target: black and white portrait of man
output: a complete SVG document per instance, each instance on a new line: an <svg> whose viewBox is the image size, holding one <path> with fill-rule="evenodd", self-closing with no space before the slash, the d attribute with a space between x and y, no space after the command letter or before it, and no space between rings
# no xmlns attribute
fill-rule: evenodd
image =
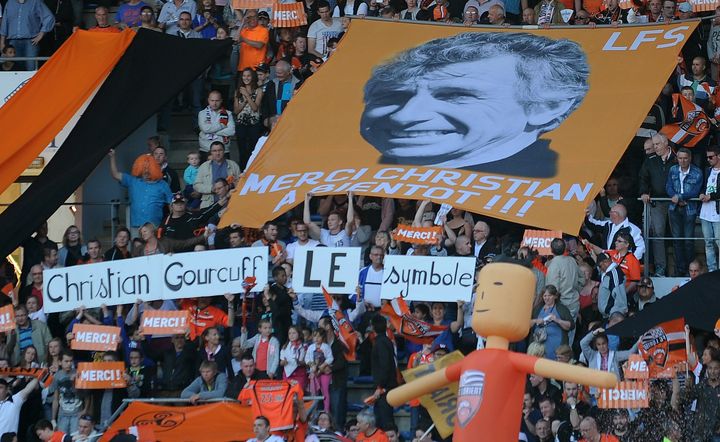
<svg viewBox="0 0 720 442"><path fill-rule="evenodd" d="M589 66L580 45L570 40L556 40L527 33L461 33L448 38L436 39L401 53L386 63L376 66L364 89L365 104L360 127L362 137L382 154L380 163L442 167L530 177L553 177L556 173L557 153L550 150L550 139L540 139L541 135L558 127L581 103L588 91Z"/></svg>

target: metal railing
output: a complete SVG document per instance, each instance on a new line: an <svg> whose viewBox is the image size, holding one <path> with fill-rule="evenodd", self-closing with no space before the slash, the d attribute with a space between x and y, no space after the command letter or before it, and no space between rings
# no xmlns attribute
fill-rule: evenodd
<svg viewBox="0 0 720 442"><path fill-rule="evenodd" d="M646 245L645 252L643 258L643 276L645 277L649 276L650 252L651 240L657 240L661 241L670 240L690 240L694 241L699 240L704 240L704 237L683 237L651 236L650 233L651 226L650 217L650 207L653 207L653 202L671 203L673 199L668 197L662 198L653 198L647 203L643 202L643 211L642 232ZM693 198L688 200L682 200L688 202L701 202L700 198ZM698 218L696 216L695 225L697 225ZM642 198L638 198L637 201L642 201Z"/></svg>
<svg viewBox="0 0 720 442"><path fill-rule="evenodd" d="M26 69L25 71L29 70L34 71L38 70L39 62L46 61L50 59L50 57L0 57L0 63L9 62L22 62L23 65L27 65L27 62L32 62L33 69Z"/></svg>

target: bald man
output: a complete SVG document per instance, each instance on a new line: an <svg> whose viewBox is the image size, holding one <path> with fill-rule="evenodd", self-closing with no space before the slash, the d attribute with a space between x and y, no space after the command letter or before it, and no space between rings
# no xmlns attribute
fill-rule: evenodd
<svg viewBox="0 0 720 442"><path fill-rule="evenodd" d="M475 257L481 260L491 254L495 253L496 246L495 241L490 238L490 228L488 224L482 221L478 221L473 228L473 253Z"/></svg>
<svg viewBox="0 0 720 442"><path fill-rule="evenodd" d="M632 237L635 243L635 248L632 252L639 261L645 253L645 242L642 236L642 232L639 227L629 221L627 217L627 209L620 201L611 208L609 215L610 220L597 220L589 212L586 216L585 225L603 239L603 243L597 245L606 250L614 249L615 236L622 230L628 232Z"/></svg>

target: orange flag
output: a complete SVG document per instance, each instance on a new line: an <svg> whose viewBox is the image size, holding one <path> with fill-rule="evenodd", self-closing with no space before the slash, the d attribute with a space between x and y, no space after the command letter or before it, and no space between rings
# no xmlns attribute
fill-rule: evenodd
<svg viewBox="0 0 720 442"><path fill-rule="evenodd" d="M357 337L353 328L350 322L339 308L325 288L322 287L323 292L328 308L335 332L336 337L339 339L346 348L345 356L348 361L354 361L356 358L355 353L357 342Z"/></svg>
<svg viewBox="0 0 720 442"><path fill-rule="evenodd" d="M447 326L438 326L416 319L411 313L404 299L399 296L383 306L380 312L383 316L387 317L395 330L408 340L420 344L429 344L433 342L435 338L443 333L447 328Z"/></svg>
<svg viewBox="0 0 720 442"><path fill-rule="evenodd" d="M649 371L649 379L668 378L674 377L674 368L677 363L687 361L687 355L685 345L685 337L684 330L685 322L683 318L673 320L662 323L654 327L641 336L639 350L640 354L647 364Z"/></svg>

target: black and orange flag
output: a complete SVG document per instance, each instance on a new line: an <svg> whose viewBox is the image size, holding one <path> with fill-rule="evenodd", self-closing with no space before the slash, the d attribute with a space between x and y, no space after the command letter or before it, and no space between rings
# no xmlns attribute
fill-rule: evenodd
<svg viewBox="0 0 720 442"><path fill-rule="evenodd" d="M323 293L328 307L328 311L335 331L335 335L346 348L345 356L348 361L354 361L356 358L355 354L357 343L357 336L349 320L340 309L340 308L323 286Z"/></svg>
<svg viewBox="0 0 720 442"><path fill-rule="evenodd" d="M388 319L397 333L401 334L405 339L418 344L430 344L447 329L447 326L438 326L416 319L411 313L404 299L399 297L387 303L382 307L380 313Z"/></svg>
<svg viewBox="0 0 720 442"><path fill-rule="evenodd" d="M71 128L69 134L42 172L22 195L0 215L0 255L6 256L36 229L38 223L50 217L84 181L106 156L109 149L116 147L215 61L226 54L232 42L197 39L185 39L141 28L137 33L130 30L112 34L76 31L51 58L0 110L0 133L4 134L0 154L0 191L4 191L55 137L63 129Z"/></svg>
<svg viewBox="0 0 720 442"><path fill-rule="evenodd" d="M677 119L678 114L682 117L682 121L666 125L661 129L661 133L665 134L669 140L681 147L693 148L708 135L710 127L710 119L702 108L679 94L673 94L673 114Z"/></svg>

